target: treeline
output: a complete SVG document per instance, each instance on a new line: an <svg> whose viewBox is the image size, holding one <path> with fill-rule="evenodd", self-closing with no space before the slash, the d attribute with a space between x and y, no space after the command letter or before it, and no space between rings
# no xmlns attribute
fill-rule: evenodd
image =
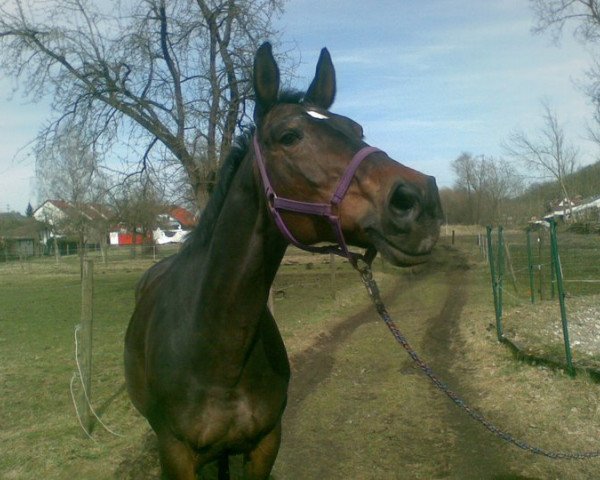
<svg viewBox="0 0 600 480"><path fill-rule="evenodd" d="M452 164L456 179L453 187L441 189L440 193L447 222L453 224L484 224L523 225L533 218L540 218L557 208L559 202L563 199L562 188L558 181L538 182L526 185L522 176L512 164L504 160L491 157L479 156L463 153ZM564 178L571 192L571 200L584 199L600 195L600 161L581 168Z"/></svg>
<svg viewBox="0 0 600 480"><path fill-rule="evenodd" d="M568 177L568 182L572 189L575 197L579 196L585 199L586 198L600 195L600 160L596 163L583 167ZM521 201L530 200L547 206L551 202L555 200L559 194L559 188L557 182L533 183L522 196Z"/></svg>

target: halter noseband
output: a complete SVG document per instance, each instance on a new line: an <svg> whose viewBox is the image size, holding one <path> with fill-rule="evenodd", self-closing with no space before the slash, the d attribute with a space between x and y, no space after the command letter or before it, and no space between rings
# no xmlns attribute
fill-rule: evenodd
<svg viewBox="0 0 600 480"><path fill-rule="evenodd" d="M340 180L331 198L329 204L304 202L278 197L273 188L268 177L265 164L258 141L257 135L253 135L253 143L256 160L258 165L269 209L279 230L288 241L300 249L317 253L331 253L347 258L354 266L358 260L362 259L370 264L376 254L376 250L369 248L363 256L349 251L342 230L339 215L339 205L345 196L356 171L363 160L371 154L382 151L375 147L365 146L355 154ZM316 246L306 245L297 240L287 227L280 214L281 210L310 215L325 217L330 224L338 245Z"/></svg>

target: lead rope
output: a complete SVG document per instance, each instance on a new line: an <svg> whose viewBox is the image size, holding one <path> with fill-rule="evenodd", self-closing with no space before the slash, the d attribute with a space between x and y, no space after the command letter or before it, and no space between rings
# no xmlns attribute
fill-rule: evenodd
<svg viewBox="0 0 600 480"><path fill-rule="evenodd" d="M555 452L532 446L525 442L517 439L510 434L498 428L482 415L467 405L463 400L435 375L431 369L419 356L411 346L392 320L381 298L378 286L374 279L369 263L361 261L350 262L360 274L363 282L373 302L378 313L394 337L409 355L417 366L425 373L436 387L449 397L452 401L472 418L480 423L488 430L501 439L521 449L553 459L587 459L600 457L600 451L578 452Z"/></svg>

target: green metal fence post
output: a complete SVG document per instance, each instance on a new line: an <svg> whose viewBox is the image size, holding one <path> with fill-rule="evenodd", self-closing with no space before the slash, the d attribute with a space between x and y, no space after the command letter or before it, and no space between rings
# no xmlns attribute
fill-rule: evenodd
<svg viewBox="0 0 600 480"><path fill-rule="evenodd" d="M551 295L551 299L555 299L555 291L556 271L556 264L553 253L552 252L552 248L551 246L550 257L550 281Z"/></svg>
<svg viewBox="0 0 600 480"><path fill-rule="evenodd" d="M495 315L496 319L497 331L499 333L498 324L500 316L499 314L498 291L498 286L496 274L494 257L493 253L492 236L492 227L487 225L486 229L487 233L488 253L488 260L489 260L493 294ZM500 342L502 338L500 333L497 335Z"/></svg>
<svg viewBox="0 0 600 480"><path fill-rule="evenodd" d="M498 226L498 242L497 263L498 275L497 279L498 301L498 313L496 325L498 340L501 341L503 337L503 326L502 322L503 310L503 284L505 264L503 226Z"/></svg>
<svg viewBox="0 0 600 480"><path fill-rule="evenodd" d="M532 257L531 240L531 229L527 228L526 232L527 246L527 252L528 268L529 276L530 294L530 298L532 305L535 301L535 294L534 277L534 273Z"/></svg>
<svg viewBox="0 0 600 480"><path fill-rule="evenodd" d="M543 284L544 286L543 257L542 253L543 249L543 241L544 239L542 230L538 230L538 253L537 257L538 265L537 264L538 270L539 296L541 302L544 300L544 291Z"/></svg>
<svg viewBox="0 0 600 480"><path fill-rule="evenodd" d="M551 252L554 260L556 277L560 308L564 342L566 358L567 368L571 376L575 373L572 362L572 355L571 351L567 318L565 300L566 293L565 295L562 273L562 267L560 261L560 257L558 249L558 244L556 230L556 223L553 219L551 222L550 230Z"/></svg>

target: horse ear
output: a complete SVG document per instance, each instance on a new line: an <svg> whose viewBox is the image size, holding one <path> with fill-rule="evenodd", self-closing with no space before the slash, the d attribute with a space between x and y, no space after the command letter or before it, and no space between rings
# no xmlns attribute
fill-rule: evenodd
<svg viewBox="0 0 600 480"><path fill-rule="evenodd" d="M256 122L266 114L272 106L276 103L278 95L280 79L279 70L276 62L273 56L271 43L265 42L259 48L255 56L254 63L253 81L255 94L256 95L255 102L254 118Z"/></svg>
<svg viewBox="0 0 600 480"><path fill-rule="evenodd" d="M305 101L327 109L333 104L336 92L336 83L335 70L329 53L327 49L323 47L317 64L315 76L305 96Z"/></svg>

